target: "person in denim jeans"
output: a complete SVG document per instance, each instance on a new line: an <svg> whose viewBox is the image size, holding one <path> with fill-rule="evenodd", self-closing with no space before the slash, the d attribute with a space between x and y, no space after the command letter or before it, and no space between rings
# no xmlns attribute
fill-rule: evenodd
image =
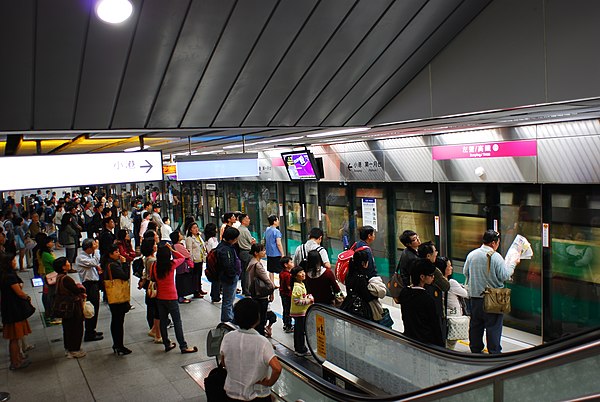
<svg viewBox="0 0 600 402"><path fill-rule="evenodd" d="M176 287L175 288L174 278L176 267L180 265L185 261L185 257L173 249L171 245L167 243L166 245L159 246L156 255L155 273L151 271L150 278L155 278L157 285L157 302L160 319L160 330L166 353L177 346L169 340L168 329L168 317L170 314L174 327L177 341L180 347L181 353L194 353L199 350L196 346L189 348L184 337Z"/></svg>
<svg viewBox="0 0 600 402"><path fill-rule="evenodd" d="M233 311L233 304L236 293L237 286L241 270L241 261L238 256L234 246L238 239L240 233L238 229L231 227L226 227L223 233L223 239L216 248L219 274L219 281L222 288L223 300L221 310L221 322L232 322L234 318Z"/></svg>

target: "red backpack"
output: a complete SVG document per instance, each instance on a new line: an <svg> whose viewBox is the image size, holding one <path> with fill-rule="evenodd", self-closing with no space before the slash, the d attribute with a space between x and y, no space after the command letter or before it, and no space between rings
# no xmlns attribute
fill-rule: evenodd
<svg viewBox="0 0 600 402"><path fill-rule="evenodd" d="M218 260L216 251L216 247L211 249L207 256L206 261L206 265L205 274L207 279L211 282L218 281L219 277L219 273Z"/></svg>
<svg viewBox="0 0 600 402"><path fill-rule="evenodd" d="M345 283L345 281L348 271L350 262L355 252L363 250L370 249L367 245L356 248L356 242L349 249L342 252L338 255L338 257L335 268L335 273L337 278L341 283Z"/></svg>

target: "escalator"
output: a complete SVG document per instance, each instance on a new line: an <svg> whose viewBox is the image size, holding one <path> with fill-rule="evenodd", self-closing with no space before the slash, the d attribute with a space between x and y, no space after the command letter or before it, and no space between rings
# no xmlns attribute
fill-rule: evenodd
<svg viewBox="0 0 600 402"><path fill-rule="evenodd" d="M600 329L521 351L497 355L481 355L460 353L411 340L400 333L327 306L314 305L307 311L306 328L306 340L313 357L309 359L295 357L285 346L274 342L276 352L284 369L279 380L272 388L277 400L314 402L321 401L454 401L570 400L574 399L587 400L600 396L600 382L597 377L600 372Z"/></svg>

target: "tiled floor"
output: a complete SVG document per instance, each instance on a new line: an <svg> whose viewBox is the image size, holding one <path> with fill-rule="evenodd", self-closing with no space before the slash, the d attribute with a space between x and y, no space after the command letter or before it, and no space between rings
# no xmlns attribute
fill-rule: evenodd
<svg viewBox="0 0 600 402"><path fill-rule="evenodd" d="M40 314L35 314L29 319L33 332L26 341L37 346L28 354L32 362L31 367L18 371L9 371L8 342L3 340L5 346L0 352L0 391L10 392L13 401L144 401L206 401L203 391L185 371L182 366L211 359L206 354L206 333L220 322L220 304L213 306L207 299L195 300L189 304L180 305L186 339L189 345L197 345L199 353L183 355L176 349L166 354L162 345L155 345L147 334L146 311L143 292L136 289L137 279L132 286L132 304L136 307L125 316L125 345L134 352L126 356L117 356L112 353L112 340L110 334L110 312L106 304L101 304L98 330L104 332L105 338L100 341L82 344L87 356L81 359L65 359L64 354L61 326L44 327ZM43 310L41 302L41 288L32 288L31 283L32 272L19 273L25 284L25 291L31 295L39 313ZM519 339L514 346L508 336L503 339L505 351L523 348L528 343L537 343L536 339L512 330L510 336ZM283 334L280 320L274 325L273 338L290 347L293 343L293 334ZM402 324L399 307L389 306L395 323L394 329L402 330ZM278 314L282 311L278 297L272 305ZM457 350L469 351L466 344L458 344ZM205 290L209 289L210 284L205 282ZM175 338L171 328L171 337Z"/></svg>

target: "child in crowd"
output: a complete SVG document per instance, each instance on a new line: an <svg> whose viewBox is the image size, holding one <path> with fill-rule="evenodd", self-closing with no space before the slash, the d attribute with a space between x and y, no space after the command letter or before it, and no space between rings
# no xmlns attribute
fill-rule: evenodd
<svg viewBox="0 0 600 402"><path fill-rule="evenodd" d="M292 268L291 275L293 283L292 300L290 312L290 316L294 318L295 322L294 331L294 348L296 356L307 356L311 354L306 347L304 338L305 336L305 317L306 311L310 305L314 303L313 295L307 294L306 288L304 282L306 276L303 268L299 266Z"/></svg>
<svg viewBox="0 0 600 402"><path fill-rule="evenodd" d="M163 224L160 229L161 238L160 245L164 245L164 244L168 243L172 245L172 242L170 236L173 231L172 227L170 225L170 220L168 216L163 216L162 219Z"/></svg>
<svg viewBox="0 0 600 402"><path fill-rule="evenodd" d="M282 267L282 270L279 275L280 286L279 289L283 311L283 329L285 333L290 333L294 332L294 327L292 324L292 320L290 316L291 299L292 293L292 284L291 271L294 267L293 259L288 256L281 257L280 263Z"/></svg>
<svg viewBox="0 0 600 402"><path fill-rule="evenodd" d="M276 321L277 323L277 318L276 314L272 311L271 304L273 302L269 302L267 306L266 320L265 331L265 337L270 338L272 337L272 326Z"/></svg>

